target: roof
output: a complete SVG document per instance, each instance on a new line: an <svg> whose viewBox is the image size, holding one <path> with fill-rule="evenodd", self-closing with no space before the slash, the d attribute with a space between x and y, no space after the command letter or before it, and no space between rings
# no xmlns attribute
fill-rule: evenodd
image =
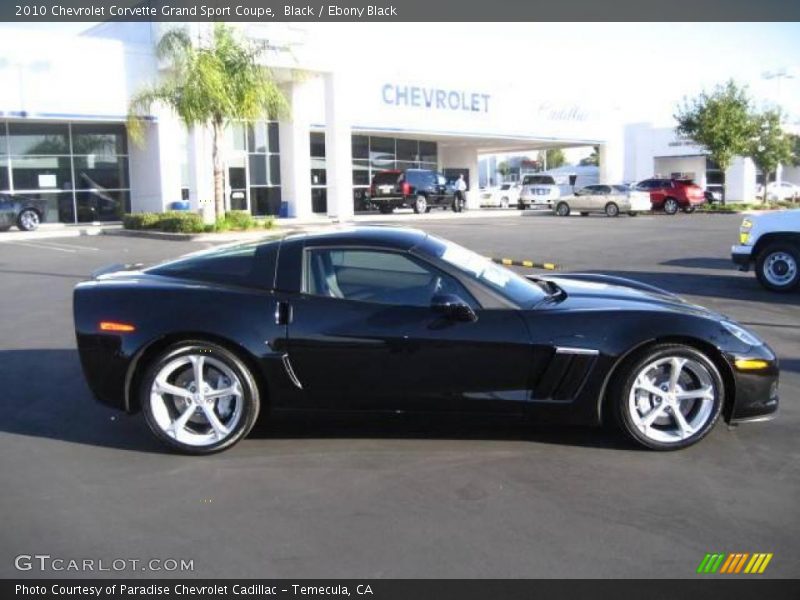
<svg viewBox="0 0 800 600"><path fill-rule="evenodd" d="M413 228L389 226L351 226L310 230L289 234L282 239L285 241L302 240L306 243L311 242L315 245L323 245L327 242L338 244L345 244L383 246L406 250L413 248L423 241L428 236L425 232Z"/></svg>

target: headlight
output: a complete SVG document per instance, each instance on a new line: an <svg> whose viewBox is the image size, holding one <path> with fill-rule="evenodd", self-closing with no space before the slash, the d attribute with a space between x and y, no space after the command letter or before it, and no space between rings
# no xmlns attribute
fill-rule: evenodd
<svg viewBox="0 0 800 600"><path fill-rule="evenodd" d="M742 222L740 229L740 231L749 231L752 227L753 223L752 222L749 218L745 218Z"/></svg>
<svg viewBox="0 0 800 600"><path fill-rule="evenodd" d="M763 344L763 342L753 334L737 324L727 321L721 321L722 326L738 339L749 346L759 346Z"/></svg>

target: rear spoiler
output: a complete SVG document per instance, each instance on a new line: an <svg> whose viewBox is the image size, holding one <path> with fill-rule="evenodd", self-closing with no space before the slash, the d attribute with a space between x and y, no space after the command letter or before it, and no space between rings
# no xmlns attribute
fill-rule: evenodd
<svg viewBox="0 0 800 600"><path fill-rule="evenodd" d="M116 264L109 265L96 270L91 273L90 278L93 280L98 278L103 275L121 271L127 271L140 269L143 265L143 263L129 263L125 264L121 263L114 263Z"/></svg>

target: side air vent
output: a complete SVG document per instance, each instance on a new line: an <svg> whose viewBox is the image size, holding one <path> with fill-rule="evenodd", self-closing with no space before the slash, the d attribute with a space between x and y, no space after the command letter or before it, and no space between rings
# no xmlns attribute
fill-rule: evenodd
<svg viewBox="0 0 800 600"><path fill-rule="evenodd" d="M534 401L571 401L580 391L598 356L598 350L580 348L564 347L559 347L552 356L549 363L542 374L534 390Z"/></svg>

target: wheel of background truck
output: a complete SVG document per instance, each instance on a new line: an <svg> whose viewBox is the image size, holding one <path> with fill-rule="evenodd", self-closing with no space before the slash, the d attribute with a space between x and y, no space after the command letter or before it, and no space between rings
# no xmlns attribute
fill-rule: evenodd
<svg viewBox="0 0 800 600"><path fill-rule="evenodd" d="M606 216L611 217L617 217L619 214L619 208L617 204L613 202L608 202L605 207L605 212Z"/></svg>
<svg viewBox="0 0 800 600"><path fill-rule="evenodd" d="M418 214L422 214L426 212L427 206L427 201L425 197L421 195L416 197L413 207L414 213Z"/></svg>
<svg viewBox="0 0 800 600"><path fill-rule="evenodd" d="M664 212L669 215L673 215L677 213L679 208L679 202L674 198L669 197L665 199L663 206Z"/></svg>
<svg viewBox="0 0 800 600"><path fill-rule="evenodd" d="M756 259L756 275L759 282L767 289L777 292L787 292L797 287L800 282L800 246L785 242L777 242L769 245L759 253Z"/></svg>
<svg viewBox="0 0 800 600"><path fill-rule="evenodd" d="M563 217L567 217L570 213L570 209L569 205L565 202L561 202L557 204L555 211L556 215Z"/></svg>
<svg viewBox="0 0 800 600"><path fill-rule="evenodd" d="M394 209L392 206L388 205L379 205L379 210L381 214L390 214L392 213Z"/></svg>

